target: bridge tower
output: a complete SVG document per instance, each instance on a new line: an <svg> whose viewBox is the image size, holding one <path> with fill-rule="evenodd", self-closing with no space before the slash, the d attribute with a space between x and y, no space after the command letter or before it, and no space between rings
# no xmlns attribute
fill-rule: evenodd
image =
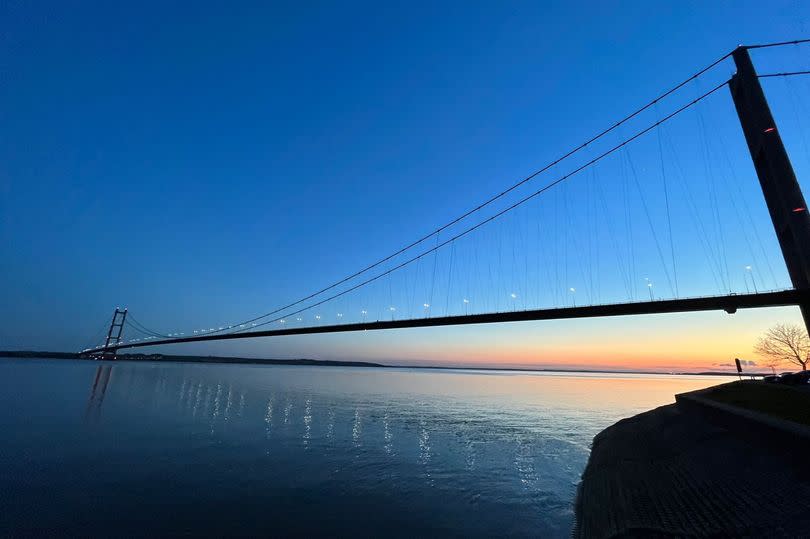
<svg viewBox="0 0 810 539"><path fill-rule="evenodd" d="M115 359L118 350L118 346L122 340L123 327L127 316L127 309L122 310L116 307L111 322L105 342L104 349L99 355L99 359Z"/></svg>
<svg viewBox="0 0 810 539"><path fill-rule="evenodd" d="M747 47L741 46L731 53L737 69L729 84L734 103L781 249L793 287L802 292L810 291L810 215L802 192L750 57ZM800 307L807 329L810 334L810 301L803 299Z"/></svg>

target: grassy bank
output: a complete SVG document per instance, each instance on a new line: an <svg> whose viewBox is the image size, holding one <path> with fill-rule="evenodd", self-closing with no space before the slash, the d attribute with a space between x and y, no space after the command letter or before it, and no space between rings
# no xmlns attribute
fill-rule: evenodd
<svg viewBox="0 0 810 539"><path fill-rule="evenodd" d="M742 381L717 386L706 391L700 396L714 401L758 412L782 419L791 421L805 425L810 425L810 388L800 388L757 381Z"/></svg>

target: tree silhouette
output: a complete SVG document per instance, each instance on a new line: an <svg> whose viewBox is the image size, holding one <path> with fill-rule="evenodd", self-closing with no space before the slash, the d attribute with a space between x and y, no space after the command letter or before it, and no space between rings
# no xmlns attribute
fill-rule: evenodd
<svg viewBox="0 0 810 539"><path fill-rule="evenodd" d="M810 339L805 329L795 324L777 324L766 332L757 342L754 348L755 353L767 358L769 366L784 362L800 366L803 370L807 370L808 359L810 359Z"/></svg>

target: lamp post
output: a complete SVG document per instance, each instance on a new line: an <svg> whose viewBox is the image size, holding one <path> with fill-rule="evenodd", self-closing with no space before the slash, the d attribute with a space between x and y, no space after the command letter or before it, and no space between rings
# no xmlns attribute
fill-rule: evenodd
<svg viewBox="0 0 810 539"><path fill-rule="evenodd" d="M654 300L652 289L653 285L649 278L645 277L644 279L649 292L650 297L650 301Z"/></svg>
<svg viewBox="0 0 810 539"><path fill-rule="evenodd" d="M758 292L754 278L752 271L752 266L748 264L745 268L747 274L750 274L752 283L755 293L759 293ZM746 288L747 286L747 277L746 279Z"/></svg>

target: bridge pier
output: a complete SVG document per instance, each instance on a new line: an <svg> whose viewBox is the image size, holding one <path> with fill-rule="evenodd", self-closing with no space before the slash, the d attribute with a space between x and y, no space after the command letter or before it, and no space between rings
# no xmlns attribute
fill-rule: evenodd
<svg viewBox="0 0 810 539"><path fill-rule="evenodd" d="M747 47L741 46L731 53L737 69L729 84L732 97L772 221L793 287L801 291L810 290L810 215L802 192L753 65ZM807 330L810 335L810 302L804 301L799 304Z"/></svg>

